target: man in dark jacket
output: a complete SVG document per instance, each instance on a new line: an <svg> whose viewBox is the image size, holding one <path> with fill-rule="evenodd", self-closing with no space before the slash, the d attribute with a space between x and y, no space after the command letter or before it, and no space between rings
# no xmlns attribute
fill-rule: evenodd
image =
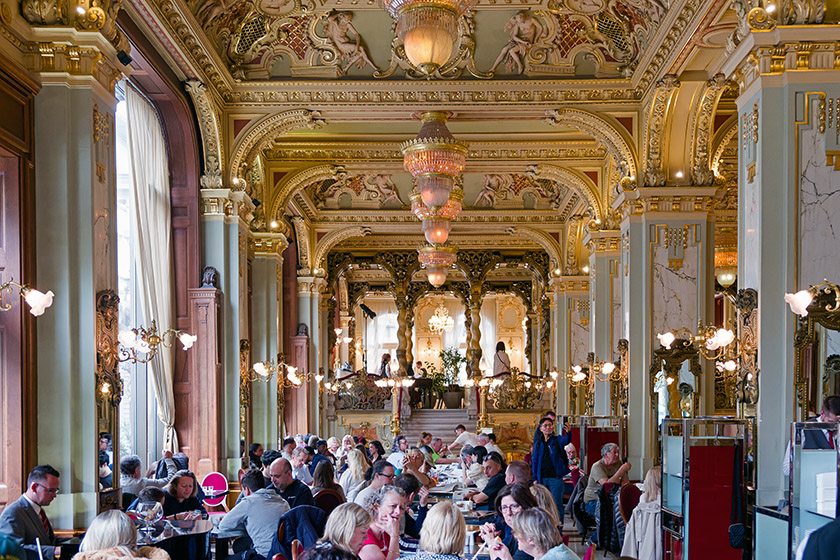
<svg viewBox="0 0 840 560"><path fill-rule="evenodd" d="M532 476L533 480L547 487L550 491L555 501L562 523L564 512L563 500L564 492L564 486L563 477L569 473L568 460L564 446L571 442L571 434L568 424L564 424L562 434L558 437L554 432L554 421L548 417L543 417L539 424L539 434L535 439L532 451Z"/></svg>

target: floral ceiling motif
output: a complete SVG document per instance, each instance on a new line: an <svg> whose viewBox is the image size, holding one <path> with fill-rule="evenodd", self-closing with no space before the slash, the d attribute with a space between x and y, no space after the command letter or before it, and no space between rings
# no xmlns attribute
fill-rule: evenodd
<svg viewBox="0 0 840 560"><path fill-rule="evenodd" d="M663 0L548 0L546 5L528 1L533 7L516 11L485 8L481 5L463 16L459 28L459 40L451 59L433 77L447 79L459 78L465 69L475 78L524 76L529 77L619 77L633 70L667 11ZM382 33L382 24L390 25L391 19L382 11L369 6L354 6L355 11L335 10L331 3L311 0L198 0L189 7L236 79L253 80L296 78L316 78L331 79L347 76L359 79L382 78L418 78L423 75L407 60L392 25L389 33ZM499 35L509 39L500 48Z"/></svg>

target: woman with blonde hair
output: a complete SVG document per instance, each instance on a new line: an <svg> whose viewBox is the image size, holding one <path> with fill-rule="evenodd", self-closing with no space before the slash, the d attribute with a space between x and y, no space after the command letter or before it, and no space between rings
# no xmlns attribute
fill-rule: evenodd
<svg viewBox="0 0 840 560"><path fill-rule="evenodd" d="M549 489L543 485L536 483L530 487L530 492L534 497L539 507L543 509L551 516L554 521L555 526L559 529L562 535L562 523L553 497Z"/></svg>
<svg viewBox="0 0 840 560"><path fill-rule="evenodd" d="M534 560L580 560L579 556L563 543L562 537L550 515L544 510L538 507L524 510L512 518L512 532L520 550L533 557ZM490 556L492 560L512 560L510 552L502 542L495 542L490 548Z"/></svg>
<svg viewBox="0 0 840 560"><path fill-rule="evenodd" d="M659 497L661 490L661 467L657 466L648 470L644 482L644 491L626 526L624 541L621 552L622 556L628 556L641 560L660 560L663 556L659 531L661 514Z"/></svg>
<svg viewBox="0 0 840 560"><path fill-rule="evenodd" d="M103 560L145 558L156 560L166 560L170 558L167 552L156 547L137 547L137 530L133 522L126 514L119 510L109 510L97 516L92 522L83 539L79 548L79 553L73 557L83 560Z"/></svg>
<svg viewBox="0 0 840 560"><path fill-rule="evenodd" d="M365 472L367 468L363 452L354 448L349 451L346 456L347 467L340 477L339 482L348 501L353 501L360 490L364 487L365 479Z"/></svg>
<svg viewBox="0 0 840 560"><path fill-rule="evenodd" d="M323 537L317 542L324 543L329 543L334 546L357 555L358 554L367 535L368 529L371 523L371 515L362 507L353 503L345 503L336 507L327 518Z"/></svg>
<svg viewBox="0 0 840 560"><path fill-rule="evenodd" d="M463 552L466 536L465 521L463 515L452 502L440 502L431 508L426 517L420 532L420 548L423 552L416 554L413 558L417 560L439 560L448 559L453 560L459 558Z"/></svg>

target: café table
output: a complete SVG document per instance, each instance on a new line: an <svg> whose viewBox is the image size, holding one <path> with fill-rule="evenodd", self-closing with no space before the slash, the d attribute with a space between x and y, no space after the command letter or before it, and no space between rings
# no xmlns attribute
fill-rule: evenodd
<svg viewBox="0 0 840 560"><path fill-rule="evenodd" d="M162 519L148 526L143 522L136 522L140 533L138 544L157 547L167 551L172 559L195 560L210 559L209 536L215 525L209 520L199 519L193 520Z"/></svg>

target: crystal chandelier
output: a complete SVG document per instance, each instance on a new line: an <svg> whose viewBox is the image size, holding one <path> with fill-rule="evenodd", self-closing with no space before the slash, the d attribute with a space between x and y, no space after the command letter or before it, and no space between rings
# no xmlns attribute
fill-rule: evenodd
<svg viewBox="0 0 840 560"><path fill-rule="evenodd" d="M458 37L458 20L475 2L470 0L383 0L384 7L397 22L397 35L403 43L406 56L411 63L427 75L431 75L451 58L453 46Z"/></svg>
<svg viewBox="0 0 840 560"><path fill-rule="evenodd" d="M435 287L440 287L446 281L447 275L447 269L455 263L457 257L455 247L431 244L420 248L418 259L427 271L427 278L431 285Z"/></svg>
<svg viewBox="0 0 840 560"><path fill-rule="evenodd" d="M429 208L443 207L447 202L454 186L454 178L464 170L468 145L455 139L446 126L447 112L431 111L421 114L422 125L416 137L402 144L401 150L404 155L404 167L415 178L422 202Z"/></svg>
<svg viewBox="0 0 840 560"><path fill-rule="evenodd" d="M454 320L449 314L442 301L438 307L437 307L433 316L428 320L428 326L431 332L438 335L451 330L454 326Z"/></svg>
<svg viewBox="0 0 840 560"><path fill-rule="evenodd" d="M464 195L463 190L455 189L451 193L447 202L443 206L430 208L422 202L420 193L415 190L411 195L412 210L416 217L421 220L423 231L426 239L429 243L436 244L445 243L451 230L451 223L458 215L462 208L462 202Z"/></svg>

